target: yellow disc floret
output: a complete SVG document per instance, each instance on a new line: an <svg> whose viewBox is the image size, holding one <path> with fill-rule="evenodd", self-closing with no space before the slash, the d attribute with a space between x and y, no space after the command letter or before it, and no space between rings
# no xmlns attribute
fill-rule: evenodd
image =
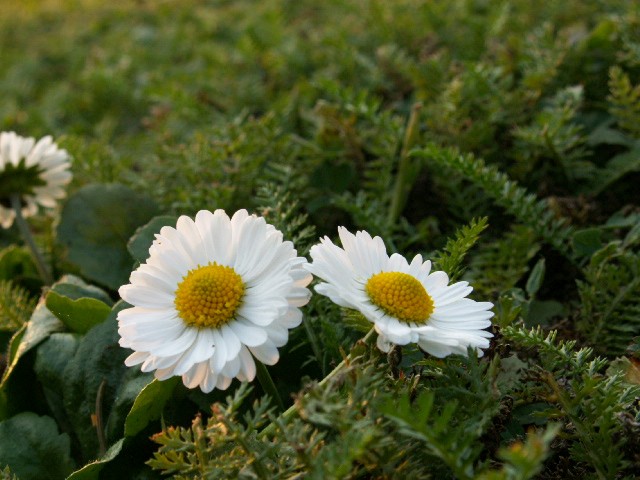
<svg viewBox="0 0 640 480"><path fill-rule="evenodd" d="M429 295L420 281L411 275L400 272L382 272L371 277L366 283L365 290L371 301L389 315L407 323L425 324L434 310L433 299Z"/></svg>
<svg viewBox="0 0 640 480"><path fill-rule="evenodd" d="M187 325L202 328L219 328L233 319L243 297L245 288L241 277L231 267L220 265L214 262L205 266L201 266L189 271L178 285L175 295L174 303L179 315Z"/></svg>

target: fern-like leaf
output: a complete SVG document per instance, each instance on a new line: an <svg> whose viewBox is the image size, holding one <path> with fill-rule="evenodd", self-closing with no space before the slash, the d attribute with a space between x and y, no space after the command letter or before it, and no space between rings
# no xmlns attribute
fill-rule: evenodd
<svg viewBox="0 0 640 480"><path fill-rule="evenodd" d="M618 66L613 66L609 71L609 83L610 95L608 96L609 104L609 111L616 119L618 126L636 138L640 138L640 84L632 85L628 75Z"/></svg>
<svg viewBox="0 0 640 480"><path fill-rule="evenodd" d="M516 225L502 237L492 242L480 244L477 252L473 257L470 264L470 268L465 277L471 281L475 290L481 294L492 295L513 288L528 270L528 263L539 250L539 245L535 240L535 235L530 228L520 225Z"/></svg>
<svg viewBox="0 0 640 480"><path fill-rule="evenodd" d="M486 165L484 161L469 154L464 155L453 149L430 145L421 150L414 151L414 155L418 156L442 168L448 168L462 175L482 188L485 193L493 198L495 202L516 218L521 223L530 227L542 238L570 260L575 261L570 248L570 239L573 231L564 218L559 218L557 214L551 210L545 201L540 200L534 195L529 193L506 175L494 166Z"/></svg>
<svg viewBox="0 0 640 480"><path fill-rule="evenodd" d="M488 227L487 217L483 217L479 219L473 219L469 224L462 227L457 231L454 238L449 239L441 252L437 253L434 259L434 263L438 269L445 271L449 276L451 282L455 281L461 276L464 271L462 264L463 259L478 240L481 233Z"/></svg>
<svg viewBox="0 0 640 480"><path fill-rule="evenodd" d="M307 224L307 215L301 212L299 201L293 199L291 195L282 187L272 183L268 183L261 186L258 193L258 200L260 204L259 210L268 222L272 224L282 232L285 239L292 241L296 247L299 255L305 256L311 247L311 243L315 238L315 226Z"/></svg>
<svg viewBox="0 0 640 480"><path fill-rule="evenodd" d="M582 303L578 328L594 347L601 352L611 355L621 355L632 342L633 337L640 335L640 255L621 248L617 243L611 243L593 255L589 264L585 270L585 280L577 282Z"/></svg>
<svg viewBox="0 0 640 480"><path fill-rule="evenodd" d="M28 321L36 305L36 299L31 296L26 290L10 281L4 280L0 282L0 330L11 331L17 331L24 323Z"/></svg>

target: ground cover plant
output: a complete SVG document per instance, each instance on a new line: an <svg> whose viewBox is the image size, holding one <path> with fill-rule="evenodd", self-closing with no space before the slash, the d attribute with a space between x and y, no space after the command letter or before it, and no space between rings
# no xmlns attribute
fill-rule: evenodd
<svg viewBox="0 0 640 480"><path fill-rule="evenodd" d="M297 478L469 478L496 479L637 478L640 474L640 71L640 8L634 0L548 2L456 0L362 0L164 1L30 0L1 3L0 35L0 293L0 475L6 479ZM218 295L216 307L201 307L190 299L213 277L237 288ZM177 309L192 337L172 335L170 322L157 311ZM410 293L424 285L422 303L404 302L399 284ZM228 323L235 312L249 323Z"/></svg>

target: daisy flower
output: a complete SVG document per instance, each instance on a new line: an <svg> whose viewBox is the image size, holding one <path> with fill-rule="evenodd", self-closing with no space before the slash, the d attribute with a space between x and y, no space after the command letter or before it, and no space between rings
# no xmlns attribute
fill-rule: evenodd
<svg viewBox="0 0 640 480"><path fill-rule="evenodd" d="M309 251L314 262L304 267L327 283L319 283L314 289L319 293L328 297L338 305L360 311L373 324L378 335L377 346L387 353L393 344L404 345L415 342L423 350L436 357L441 358L451 354L466 354L469 346L477 349L480 356L484 353L479 349L488 347L492 334L484 329L491 325L490 319L494 314L490 310L494 304L487 302L477 302L467 298L472 289L467 282L460 282L450 285L447 273L440 271L431 272L431 261L423 261L422 255L416 255L410 263L400 254L388 255L381 237L372 237L365 231L357 232L355 236L343 227L339 227L339 236L344 248L337 247L327 236Z"/></svg>
<svg viewBox="0 0 640 480"><path fill-rule="evenodd" d="M36 142L32 137L22 137L13 132L1 132L0 137L0 225L4 228L9 228L13 223L16 214L11 205L11 197L17 195L20 201L23 217L33 216L38 211L38 205L51 208L56 206L56 200L63 198L65 194L64 186L72 179L69 156L65 150L59 149L50 136L45 137Z"/></svg>
<svg viewBox="0 0 640 480"><path fill-rule="evenodd" d="M279 359L278 348L286 344L289 330L299 325L302 319L300 307L308 303L310 296L307 286L313 277L302 268L306 259L298 257L291 241L283 241L282 233L259 217L240 210L230 219L222 209L213 213L204 210L197 213L195 221L186 216L179 217L176 228L163 227L150 248L150 257L131 274L130 283L119 288L120 296L133 307L121 311L118 316L120 345L135 351L124 361L127 366L140 365L143 372L155 371L155 377L162 380L179 375L187 388L199 386L204 393L215 389L226 389L234 377L242 381L252 381L257 373L254 358L267 365L274 365Z"/></svg>

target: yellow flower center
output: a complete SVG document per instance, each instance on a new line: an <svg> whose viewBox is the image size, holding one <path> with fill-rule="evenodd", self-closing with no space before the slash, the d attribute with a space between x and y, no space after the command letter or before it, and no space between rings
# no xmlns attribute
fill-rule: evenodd
<svg viewBox="0 0 640 480"><path fill-rule="evenodd" d="M372 302L389 315L407 323L425 324L434 310L433 300L427 292L421 282L411 275L400 272L382 272L371 277L366 283L365 290Z"/></svg>
<svg viewBox="0 0 640 480"><path fill-rule="evenodd" d="M219 265L214 262L205 266L201 266L189 271L178 285L175 295L174 303L179 315L187 325L202 328L218 328L228 323L233 319L242 299L245 289L242 279L231 267Z"/></svg>

